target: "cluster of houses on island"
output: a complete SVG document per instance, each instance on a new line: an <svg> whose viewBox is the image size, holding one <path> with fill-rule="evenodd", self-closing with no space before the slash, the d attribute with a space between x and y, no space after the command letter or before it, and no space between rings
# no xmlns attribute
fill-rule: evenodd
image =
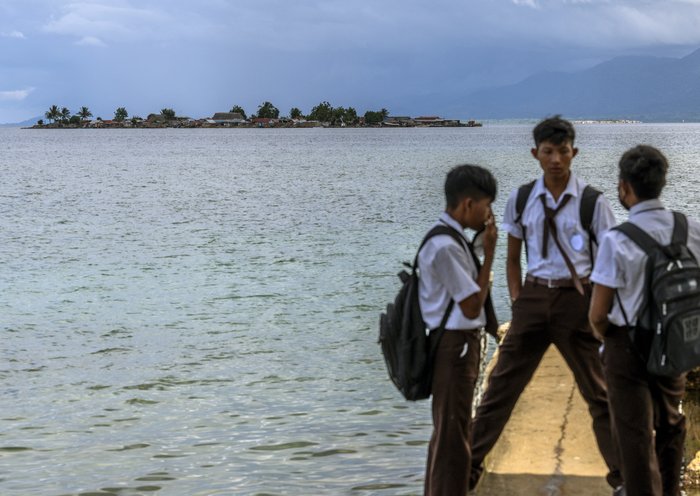
<svg viewBox="0 0 700 496"><path fill-rule="evenodd" d="M365 122L364 117L359 117L356 124L334 124L301 118L294 119L287 117L276 118L262 117L245 118L243 114L234 112L218 112L207 118L194 119L187 117L169 117L162 114L151 114L145 119L137 117L121 120L82 120L78 122L67 123L39 124L32 127L39 128L51 127L86 128L205 128L228 127L253 128L296 128L331 127L480 127L481 123L471 120L465 122L455 119L446 119L436 116L409 117L405 116L387 116L381 122L369 124Z"/></svg>

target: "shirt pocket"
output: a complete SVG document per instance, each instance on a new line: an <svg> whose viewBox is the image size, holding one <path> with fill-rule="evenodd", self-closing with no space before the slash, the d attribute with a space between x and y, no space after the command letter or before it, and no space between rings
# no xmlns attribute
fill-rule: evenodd
<svg viewBox="0 0 700 496"><path fill-rule="evenodd" d="M561 232L559 236L563 246L570 252L581 253L587 248L588 241L588 237L580 225L578 221L570 218L565 218L560 225Z"/></svg>

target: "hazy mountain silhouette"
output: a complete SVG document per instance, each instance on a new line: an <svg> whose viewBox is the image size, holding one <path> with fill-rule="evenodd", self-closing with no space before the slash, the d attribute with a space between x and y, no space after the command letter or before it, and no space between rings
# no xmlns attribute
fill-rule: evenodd
<svg viewBox="0 0 700 496"><path fill-rule="evenodd" d="M614 58L589 69L573 73L551 72L536 74L514 85L478 91L467 96L462 105L462 114L482 119L525 118L539 118L557 113L569 118L584 119L637 119L645 121L674 121L689 120L700 121L700 48L682 59L644 56Z"/></svg>
<svg viewBox="0 0 700 496"><path fill-rule="evenodd" d="M6 123L0 124L0 127L25 127L32 126L37 123L38 119L42 119L42 117L35 117L21 122L13 123Z"/></svg>

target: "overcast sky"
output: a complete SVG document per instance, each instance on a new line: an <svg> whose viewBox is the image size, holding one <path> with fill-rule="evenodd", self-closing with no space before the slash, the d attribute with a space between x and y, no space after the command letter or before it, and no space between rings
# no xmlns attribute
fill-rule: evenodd
<svg viewBox="0 0 700 496"><path fill-rule="evenodd" d="M14 122L43 115L50 105L66 106L75 113L82 105L90 108L95 117L112 118L115 108L125 106L130 116L143 116L169 106L182 116L205 117L239 104L252 114L263 100L270 100L285 116L294 105L306 113L323 99L335 106L354 106L359 113L384 107L394 115L440 114L444 117L466 118L479 116L449 115L462 95L479 88L514 83L534 73L546 70L575 71L616 56L635 54L681 57L700 47L700 0L202 0L0 0L0 122Z"/></svg>

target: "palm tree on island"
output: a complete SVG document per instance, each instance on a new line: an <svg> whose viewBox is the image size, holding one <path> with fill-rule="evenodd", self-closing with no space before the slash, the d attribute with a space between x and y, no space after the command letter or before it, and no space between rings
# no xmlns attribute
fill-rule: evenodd
<svg viewBox="0 0 700 496"><path fill-rule="evenodd" d="M84 106L77 112L77 114L81 119L82 120L88 120L93 115L89 109L88 107Z"/></svg>
<svg viewBox="0 0 700 496"><path fill-rule="evenodd" d="M60 114L61 122L64 123L68 123L69 120L71 116L71 114L70 110L66 107L62 107Z"/></svg>
<svg viewBox="0 0 700 496"><path fill-rule="evenodd" d="M61 112L57 105L52 105L49 109L45 114L45 117L49 120L53 122L60 118L61 114Z"/></svg>

